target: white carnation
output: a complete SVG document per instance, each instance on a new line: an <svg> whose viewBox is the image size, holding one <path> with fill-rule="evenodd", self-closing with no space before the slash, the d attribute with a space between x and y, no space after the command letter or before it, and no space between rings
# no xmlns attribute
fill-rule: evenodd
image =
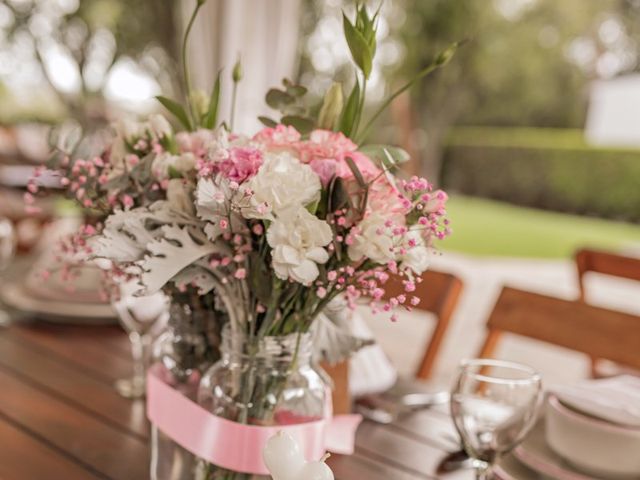
<svg viewBox="0 0 640 480"><path fill-rule="evenodd" d="M394 247L394 243L392 233L388 227L385 227L385 221L389 218L373 212L357 225L358 234L353 235L353 243L349 246L348 253L350 258L355 261L360 261L364 256L379 264L386 264L390 261L395 260Z"/></svg>
<svg viewBox="0 0 640 480"><path fill-rule="evenodd" d="M317 264L325 264L330 257L324 247L332 241L332 232L328 223L317 218L302 207L282 211L270 226L267 232L267 240L272 249L273 267L277 276L284 280L290 278L305 285L311 284L319 275L319 270Z"/></svg>
<svg viewBox="0 0 640 480"><path fill-rule="evenodd" d="M309 165L303 164L289 153L285 152L265 154L264 162L256 175L247 182L247 187L253 191L252 204L259 205L260 209L249 209L242 214L247 218L271 218L272 214L277 216L283 211L292 207L303 207L316 201L320 198L321 184L319 177Z"/></svg>

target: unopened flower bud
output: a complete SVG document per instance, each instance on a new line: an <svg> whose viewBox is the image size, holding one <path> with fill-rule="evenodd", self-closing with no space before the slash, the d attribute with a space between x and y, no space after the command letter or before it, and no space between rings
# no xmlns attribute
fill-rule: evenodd
<svg viewBox="0 0 640 480"><path fill-rule="evenodd" d="M333 130L336 123L339 118L343 108L343 94L341 84L334 82L325 95L318 119L318 126L322 129Z"/></svg>

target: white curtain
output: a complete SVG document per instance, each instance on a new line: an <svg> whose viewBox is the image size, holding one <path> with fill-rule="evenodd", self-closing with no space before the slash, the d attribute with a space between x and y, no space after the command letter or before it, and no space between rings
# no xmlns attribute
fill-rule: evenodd
<svg viewBox="0 0 640 480"><path fill-rule="evenodd" d="M189 59L193 86L210 92L217 72L223 67L220 116L228 121L231 104L231 72L239 54L243 70L243 78L239 86L234 130L249 134L255 132L261 125L257 119L257 115L273 115L263 100L268 88L280 85L283 77L293 77L297 65L301 0L208 0L202 8L194 26L190 40ZM195 5L195 0L184 0L183 5L183 18L188 19Z"/></svg>

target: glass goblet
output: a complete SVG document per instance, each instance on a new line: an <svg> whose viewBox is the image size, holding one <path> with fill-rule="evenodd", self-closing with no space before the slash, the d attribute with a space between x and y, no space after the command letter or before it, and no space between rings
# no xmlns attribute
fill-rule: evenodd
<svg viewBox="0 0 640 480"><path fill-rule="evenodd" d="M454 422L467 454L473 459L477 480L486 480L493 479L493 467L499 456L508 452L520 443L535 423L541 399L541 376L530 367L516 363L489 359L474 359L462 363L451 397L451 411Z"/></svg>
<svg viewBox="0 0 640 480"><path fill-rule="evenodd" d="M169 318L169 302L167 297L160 292L149 295L135 296L133 293L137 287L131 284L122 284L120 288L120 295L112 301L112 305L118 316L121 324L127 333L131 344L133 363L133 374L131 378L116 380L115 387L119 394L127 398L143 398L146 392L146 374L151 356L151 349L153 341L163 330Z"/></svg>
<svg viewBox="0 0 640 480"><path fill-rule="evenodd" d="M16 246L16 237L13 223L8 219L4 217L0 217L0 271L4 271L9 265L15 254ZM10 322L10 317L7 311L0 309L0 325L6 325Z"/></svg>

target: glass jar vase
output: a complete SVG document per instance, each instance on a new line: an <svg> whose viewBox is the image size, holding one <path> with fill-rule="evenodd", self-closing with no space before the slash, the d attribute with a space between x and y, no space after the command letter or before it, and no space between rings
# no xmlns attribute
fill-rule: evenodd
<svg viewBox="0 0 640 480"><path fill-rule="evenodd" d="M206 372L202 379L198 395L199 404L215 415L244 424L268 426L316 421L325 417L327 386L311 365L312 339L309 333L296 333L285 336L265 337L253 343L241 334L232 334L231 329L225 328L222 336L221 359ZM247 480L270 479L270 477L229 471L200 460L197 480ZM253 453L260 456L262 452Z"/></svg>
<svg viewBox="0 0 640 480"><path fill-rule="evenodd" d="M156 341L154 345L153 358L156 371L166 383L193 401L196 401L199 385L203 374L219 357L221 314L212 308L202 308L202 299L198 299L198 308L194 308L194 303L184 298L177 297L172 299L167 329ZM151 455L150 476L152 480L193 480L196 474L197 458L152 424L151 437Z"/></svg>

